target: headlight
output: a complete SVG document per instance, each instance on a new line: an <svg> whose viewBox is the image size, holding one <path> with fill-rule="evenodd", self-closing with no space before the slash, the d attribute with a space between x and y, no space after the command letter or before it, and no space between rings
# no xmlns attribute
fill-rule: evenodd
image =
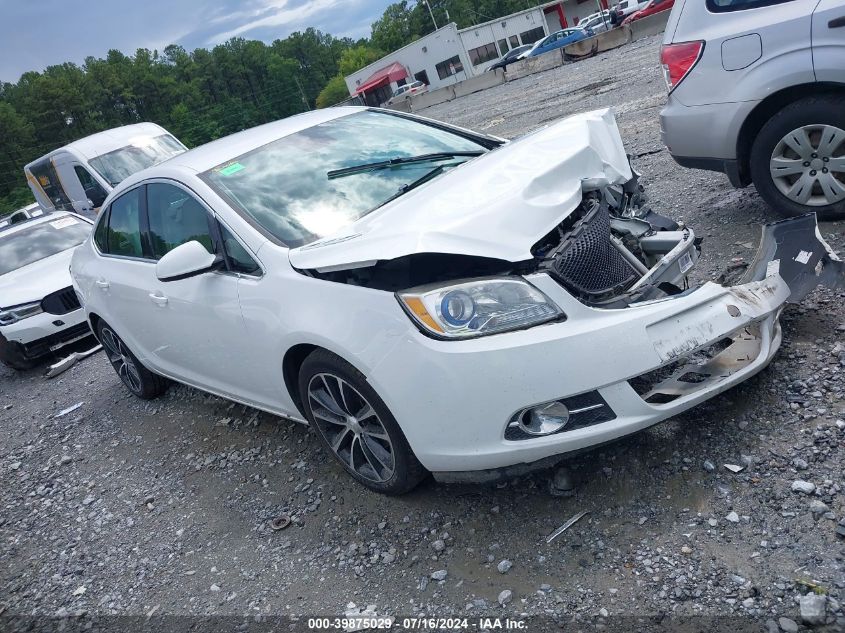
<svg viewBox="0 0 845 633"><path fill-rule="evenodd" d="M557 319L562 316L561 310L539 290L521 278L490 278L442 286L429 286L411 289L396 294L410 316L428 332L437 337L453 339L477 337L517 329L521 329Z"/></svg>
<svg viewBox="0 0 845 633"><path fill-rule="evenodd" d="M40 302L36 302L5 308L0 308L0 325L10 325L28 317L38 314L42 312Z"/></svg>

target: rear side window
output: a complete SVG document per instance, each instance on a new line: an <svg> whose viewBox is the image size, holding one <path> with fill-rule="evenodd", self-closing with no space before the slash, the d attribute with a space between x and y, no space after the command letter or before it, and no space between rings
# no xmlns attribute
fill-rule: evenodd
<svg viewBox="0 0 845 633"><path fill-rule="evenodd" d="M108 253L108 212L103 212L94 232L94 242L98 249L103 253Z"/></svg>
<svg viewBox="0 0 845 633"><path fill-rule="evenodd" d="M143 253L141 237L141 203L143 191L143 187L137 187L116 199L111 205L108 221L108 235L107 244L108 254L133 257L143 257Z"/></svg>
<svg viewBox="0 0 845 633"><path fill-rule="evenodd" d="M204 246L209 253L214 254L214 241L211 234L207 211L197 200L183 189L169 184L154 183L148 185L147 201L150 241L154 258L159 259L174 248L190 241L197 241Z"/></svg>
<svg viewBox="0 0 845 633"><path fill-rule="evenodd" d="M738 11L762 7L795 1L796 0L706 0L708 10L712 12L727 12Z"/></svg>

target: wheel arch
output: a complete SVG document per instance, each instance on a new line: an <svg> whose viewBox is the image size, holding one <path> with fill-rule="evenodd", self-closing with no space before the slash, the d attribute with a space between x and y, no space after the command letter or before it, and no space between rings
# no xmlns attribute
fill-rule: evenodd
<svg viewBox="0 0 845 633"><path fill-rule="evenodd" d="M304 343L292 346L285 353L283 358L282 369L284 383L290 397L303 419L307 419L304 408L298 385L300 370L306 358L313 352L318 349L326 349L317 345Z"/></svg>
<svg viewBox="0 0 845 633"><path fill-rule="evenodd" d="M92 311L88 316L89 325L96 340L101 344L98 334L99 323L104 320L97 314Z"/></svg>
<svg viewBox="0 0 845 633"><path fill-rule="evenodd" d="M750 170L750 162L751 148L758 134L767 121L779 111L790 104L807 97L834 94L845 95L845 84L829 82L814 82L791 86L773 93L760 102L747 116L740 129L737 140L737 161L739 177L742 185L746 186L751 183Z"/></svg>

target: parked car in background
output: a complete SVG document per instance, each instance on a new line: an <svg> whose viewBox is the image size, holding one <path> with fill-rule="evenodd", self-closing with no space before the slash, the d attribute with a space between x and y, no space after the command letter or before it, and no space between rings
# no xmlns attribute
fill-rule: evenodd
<svg viewBox="0 0 845 633"><path fill-rule="evenodd" d="M624 25L670 9L674 6L675 0L650 0L645 7L634 12L624 19L622 23ZM730 2L734 0L722 0Z"/></svg>
<svg viewBox="0 0 845 633"><path fill-rule="evenodd" d="M8 226L20 223L30 219L42 216L46 213L44 211L36 202L27 206L17 210L6 216L0 216L0 230Z"/></svg>
<svg viewBox="0 0 845 633"><path fill-rule="evenodd" d="M775 209L794 216L814 211L820 216L832 217L845 215L845 17L845 0L823 0L813 4L813 12L804 1L716 0L688 1L675 5L665 33L661 59L669 92L668 103L661 113L661 135L671 154L683 166L725 172L734 186L743 187L753 182L762 198Z"/></svg>
<svg viewBox="0 0 845 633"><path fill-rule="evenodd" d="M85 137L53 151L26 165L24 169L27 181L36 200L43 209L71 211L94 218L107 195L116 185L131 174L185 151L186 147L165 129L153 123L140 123L108 130Z"/></svg>
<svg viewBox="0 0 845 633"><path fill-rule="evenodd" d="M523 59L543 54L566 46L594 35L591 30L575 27L561 30L551 34L535 43L532 48L520 55L519 59Z"/></svg>
<svg viewBox="0 0 845 633"><path fill-rule="evenodd" d="M588 29L595 33L605 32L613 28L610 15L610 11L607 10L600 13L595 13L585 18L578 23L578 28L583 29Z"/></svg>
<svg viewBox="0 0 845 633"><path fill-rule="evenodd" d="M21 370L32 368L40 358L91 334L85 314L72 287L69 271L69 265L73 251L90 233L91 221L73 213L59 212L42 214L0 228L0 362L14 369Z"/></svg>
<svg viewBox="0 0 845 633"><path fill-rule="evenodd" d="M410 490L430 472L445 481L487 480L553 464L562 454L611 441L675 415L754 375L771 360L781 340L777 319L785 301L799 299L842 264L819 240L813 216L768 226L762 249L743 285L733 288L710 283L687 291L687 274L700 256L694 232L646 208L611 111L601 110L564 119L510 142L419 117L385 110L339 107L305 113L217 140L126 179L109 197L92 236L72 255L71 274L91 323L121 381L136 397L151 398L163 393L168 378L311 425L323 446L355 479L375 491L396 494Z"/></svg>
<svg viewBox="0 0 845 633"><path fill-rule="evenodd" d="M506 69L508 65L518 60L522 54L530 50L533 46L531 43L513 48L487 69L487 71L493 71L498 68Z"/></svg>
<svg viewBox="0 0 845 633"><path fill-rule="evenodd" d="M644 8L649 4L649 0L623 0L614 7L618 15L624 18L635 12Z"/></svg>
<svg viewBox="0 0 845 633"><path fill-rule="evenodd" d="M398 102L406 100L413 96L427 92L428 88L427 84L421 81L413 81L415 82L398 87L394 92L391 98L387 101L386 105L392 105Z"/></svg>

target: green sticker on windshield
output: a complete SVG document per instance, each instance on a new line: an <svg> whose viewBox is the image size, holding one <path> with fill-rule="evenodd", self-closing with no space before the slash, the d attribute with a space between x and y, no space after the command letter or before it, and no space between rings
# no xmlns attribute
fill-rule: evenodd
<svg viewBox="0 0 845 633"><path fill-rule="evenodd" d="M244 169L245 168L242 164L238 163L233 163L219 170L219 173L224 176L232 175Z"/></svg>

